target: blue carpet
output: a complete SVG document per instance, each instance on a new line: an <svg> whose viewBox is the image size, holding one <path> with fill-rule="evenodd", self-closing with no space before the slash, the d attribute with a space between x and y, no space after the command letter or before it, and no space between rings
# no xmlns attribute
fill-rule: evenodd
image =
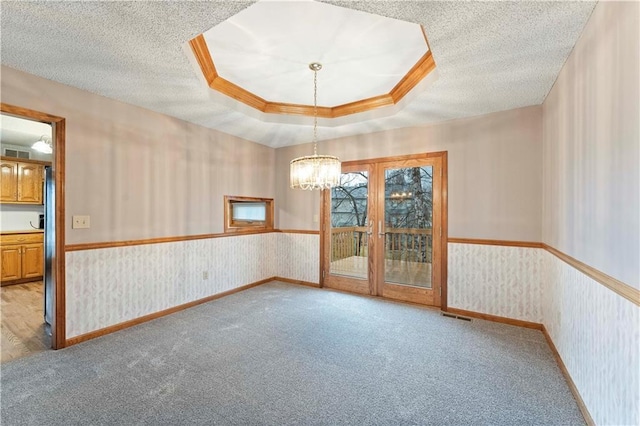
<svg viewBox="0 0 640 426"><path fill-rule="evenodd" d="M3 425L116 424L335 425L584 425L582 416L544 338L539 331L476 320L467 322L441 316L438 311L384 300L275 282L254 288L129 329L59 351L48 351L1 365L1 419Z"/></svg>

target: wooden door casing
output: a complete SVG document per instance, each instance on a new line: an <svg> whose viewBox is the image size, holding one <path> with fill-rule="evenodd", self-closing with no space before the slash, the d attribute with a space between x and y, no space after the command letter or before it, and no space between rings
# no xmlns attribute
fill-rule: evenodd
<svg viewBox="0 0 640 426"><path fill-rule="evenodd" d="M395 159L378 163L378 179L383 183L385 170L428 166L432 167L433 212L432 237L432 257L431 288L421 287L385 282L385 274L382 268L378 275L379 279L376 283L377 295L388 298L439 307L441 306L442 264L441 248L442 232L442 155L428 155L420 158L411 158ZM384 224L385 198L385 184L377 186L377 208ZM388 234L381 237L381 249L376 254L376 263L383 268L385 264L385 240ZM378 232L385 232L387 229L379 229Z"/></svg>
<svg viewBox="0 0 640 426"><path fill-rule="evenodd" d="M53 195L50 206L53 213L53 221L51 228L55 237L47 246L52 248L52 268L51 281L53 286L50 297L52 315L51 324L52 348L59 349L66 346L66 296L65 281L66 277L65 270L65 223L66 219L65 210L65 148L66 122L65 118L15 105L0 102L0 111L4 114L52 125L53 137L53 160L51 164L53 188Z"/></svg>
<svg viewBox="0 0 640 426"><path fill-rule="evenodd" d="M447 152L440 152L352 161L342 163L342 172L346 173L365 169L369 171L369 218L373 220L371 228L372 234L369 238L368 280L356 279L344 276L331 276L331 191L323 191L321 210L322 231L321 236L321 286L342 290L438 307L446 310L447 304L447 197ZM432 239L431 288L385 282L385 238L384 211L385 195L384 174L386 169L394 168L421 167L428 166L433 167L433 216L431 233Z"/></svg>

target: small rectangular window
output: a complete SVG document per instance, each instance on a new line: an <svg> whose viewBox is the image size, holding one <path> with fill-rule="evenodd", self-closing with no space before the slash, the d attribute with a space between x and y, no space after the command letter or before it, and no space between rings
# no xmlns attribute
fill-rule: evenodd
<svg viewBox="0 0 640 426"><path fill-rule="evenodd" d="M232 202L233 221L260 221L264 222L266 219L266 203L264 202L259 203L255 202Z"/></svg>
<svg viewBox="0 0 640 426"><path fill-rule="evenodd" d="M237 232L273 229L273 199L267 198L244 197L236 196L225 196L225 224L224 228L225 232Z"/></svg>

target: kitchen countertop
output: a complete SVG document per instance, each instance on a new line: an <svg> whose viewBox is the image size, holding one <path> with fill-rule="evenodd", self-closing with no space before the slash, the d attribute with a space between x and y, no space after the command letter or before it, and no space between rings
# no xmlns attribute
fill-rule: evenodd
<svg viewBox="0 0 640 426"><path fill-rule="evenodd" d="M18 230L12 231L0 231L0 234L4 235L19 234L42 233L45 231L42 229L33 229L29 230L25 230L17 231Z"/></svg>

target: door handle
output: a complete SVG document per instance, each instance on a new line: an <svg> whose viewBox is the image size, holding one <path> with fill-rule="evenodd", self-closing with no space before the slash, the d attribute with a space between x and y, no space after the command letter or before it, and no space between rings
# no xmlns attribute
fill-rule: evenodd
<svg viewBox="0 0 640 426"><path fill-rule="evenodd" d="M386 233L382 231L382 221L379 221L378 224L378 234L379 238L385 235L386 235Z"/></svg>
<svg viewBox="0 0 640 426"><path fill-rule="evenodd" d="M369 230L366 232L368 236L371 236L373 233L373 223L370 219L369 224Z"/></svg>

